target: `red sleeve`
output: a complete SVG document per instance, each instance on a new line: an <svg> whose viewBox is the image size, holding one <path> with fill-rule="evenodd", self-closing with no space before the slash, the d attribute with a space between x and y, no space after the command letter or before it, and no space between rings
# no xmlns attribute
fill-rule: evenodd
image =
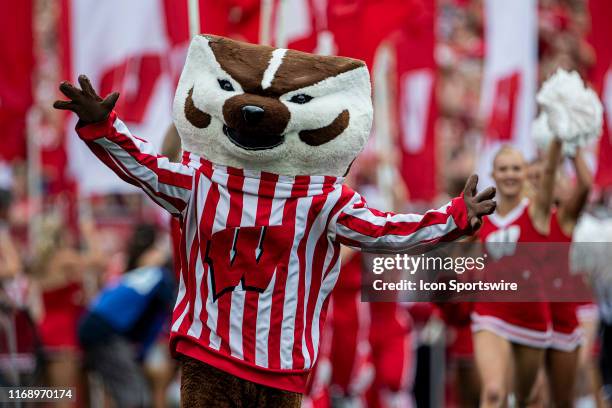
<svg viewBox="0 0 612 408"><path fill-rule="evenodd" d="M439 209L428 211L424 214L398 214L391 212L384 212L368 207L365 201L359 194L354 193L353 197L339 214L336 223L336 238L340 243L356 248L387 251L409 250L443 241L452 241L469 233L466 207L462 196L456 198Z"/></svg>
<svg viewBox="0 0 612 408"><path fill-rule="evenodd" d="M83 126L77 125L76 131L81 139L85 141L94 154L121 178L127 182L140 188L146 193L157 203L174 215L180 214L186 207L191 195L192 184L195 170L191 167L183 164L170 162L166 157L159 155L152 144L131 134L125 125L113 111L105 121Z"/></svg>

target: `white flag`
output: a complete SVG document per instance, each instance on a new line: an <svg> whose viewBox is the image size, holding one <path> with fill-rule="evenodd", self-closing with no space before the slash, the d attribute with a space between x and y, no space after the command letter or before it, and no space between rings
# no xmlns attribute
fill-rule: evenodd
<svg viewBox="0 0 612 408"><path fill-rule="evenodd" d="M481 99L481 106L485 127L479 154L478 172L482 187L491 183L492 158L501 145L510 144L518 148L529 161L533 156L535 149L530 133L531 124L535 114L535 98L537 75L537 0L485 0L485 39L486 47Z"/></svg>
<svg viewBox="0 0 612 408"><path fill-rule="evenodd" d="M122 93L115 109L134 134L160 147L163 136L171 122L171 108L174 88L168 66L169 43L166 32L166 25L162 2L158 0L71 0L69 4L70 39L71 81L76 82L79 74L86 74L102 97L115 90ZM138 191L120 179L100 162L78 138L74 131L75 120L69 123L68 149L70 168L83 194Z"/></svg>

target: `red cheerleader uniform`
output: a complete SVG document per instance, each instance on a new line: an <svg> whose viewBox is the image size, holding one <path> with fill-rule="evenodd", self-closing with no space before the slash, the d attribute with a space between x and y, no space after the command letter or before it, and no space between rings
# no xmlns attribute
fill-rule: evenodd
<svg viewBox="0 0 612 408"><path fill-rule="evenodd" d="M515 343L538 348L547 348L550 344L552 331L549 304L548 302L476 302L472 315L472 332L486 330ZM496 213L489 216L484 217L482 226L478 233L480 239L484 244L487 251L494 260L493 271L499 272L509 280L517 282L521 285L537 285L537 276L538 270L523 269L524 264L520 264L522 270L517 270L517 262L512 260L518 247L512 244L531 242L545 242L547 237L539 233L534 227L528 212L529 201L525 198L519 205L503 217ZM503 243L503 245L493 245L493 243ZM493 253L503 250L503 254Z"/></svg>
<svg viewBox="0 0 612 408"><path fill-rule="evenodd" d="M550 306L552 325L552 334L550 348L569 352L574 350L582 344L583 340L583 334L578 321L577 312L578 302L550 302ZM565 269L569 266L569 245L572 241L572 237L565 234L561 228L558 219L557 213L555 212L551 216L550 232L549 236L551 242L559 243L563 242L569 244L562 249L565 258L562 264ZM561 276L565 272L565 276L569 276L569 270L561 271Z"/></svg>
<svg viewBox="0 0 612 408"><path fill-rule="evenodd" d="M473 308L473 304L469 302L444 302L437 305L442 318L446 324L451 334L449 346L448 350L451 358L458 359L473 359L473 347L471 327L471 315Z"/></svg>
<svg viewBox="0 0 612 408"><path fill-rule="evenodd" d="M42 297L44 308L44 315L38 327L41 341L47 351L74 350L79 350L79 345L77 335L77 330L78 322L84 310L83 302L84 296L81 282L71 282L58 288L47 290L42 293Z"/></svg>

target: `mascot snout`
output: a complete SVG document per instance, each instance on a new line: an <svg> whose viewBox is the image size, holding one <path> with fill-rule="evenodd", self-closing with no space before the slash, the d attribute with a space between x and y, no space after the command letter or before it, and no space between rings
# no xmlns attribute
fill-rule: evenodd
<svg viewBox="0 0 612 408"><path fill-rule="evenodd" d="M225 135L236 145L247 150L257 150L270 149L283 143L284 139L283 133L290 119L290 113L286 106L277 99L253 94L241 94L228 99L223 106L223 115L225 123L224 130Z"/></svg>

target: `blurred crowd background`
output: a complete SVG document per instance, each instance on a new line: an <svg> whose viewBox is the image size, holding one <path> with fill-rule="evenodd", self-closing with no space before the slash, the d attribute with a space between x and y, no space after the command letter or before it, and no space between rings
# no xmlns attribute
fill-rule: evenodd
<svg viewBox="0 0 612 408"><path fill-rule="evenodd" d="M181 70L189 37L186 1L0 0L3 12L0 41L0 279L0 384L69 385L78 388L76 406L105 406L105 388L84 370L84 353L78 340L78 324L100 297L134 267L166 268L172 257L170 221L140 193L126 187L109 172L101 169L94 156L75 142L72 118L52 108L59 82L86 73L103 95L115 89L123 93L118 109L137 134L160 145L171 122L170 110L173 87ZM527 155L535 155L535 148L524 143L520 135L494 135L496 129L517 129L520 94L531 91L528 124L536 113L534 91L558 67L577 70L605 99L612 52L599 50L610 48L612 4L605 0L314 0L206 0L200 1L201 31L315 52L352 56L366 60L372 72L377 113L372 140L351 175L354 184L378 186L368 201L403 210L431 208L459 193L468 175L480 168L479 160L489 140L519 143ZM443 324L425 304L408 308L415 323L415 366L421 406L455 406L458 397L449 389ZM532 32L533 44L519 44L531 59L515 69L533 72L531 88L525 86L531 77L525 73L517 83L487 84L487 70L493 56L486 19L505 2L532 9L533 20L513 22L514 33ZM167 324L157 330L157 338L148 342L138 363L148 375L155 406L169 406L177 402L176 367L167 350ZM590 156L597 183L590 202L606 203L612 176L609 135L606 129L600 146L593 146ZM485 86L508 100L484 105ZM145 231L152 240L138 241Z"/></svg>

